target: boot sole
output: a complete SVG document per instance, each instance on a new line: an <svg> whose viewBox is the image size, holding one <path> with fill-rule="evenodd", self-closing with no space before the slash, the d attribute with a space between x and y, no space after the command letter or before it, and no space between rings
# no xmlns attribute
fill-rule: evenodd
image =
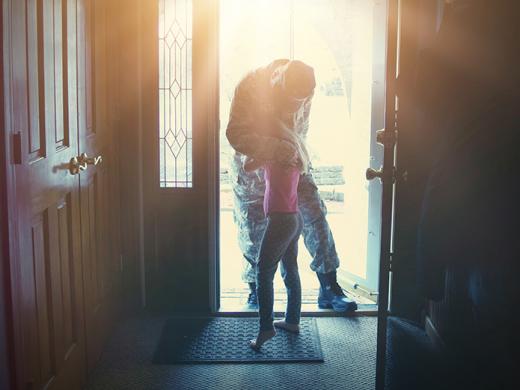
<svg viewBox="0 0 520 390"><path fill-rule="evenodd" d="M350 304L344 309L338 309L334 307L331 303L318 303L318 307L321 309L332 309L336 312L352 312L357 310L357 304Z"/></svg>
<svg viewBox="0 0 520 390"><path fill-rule="evenodd" d="M333 308L332 304L329 303L329 304L318 303L318 307L321 309L329 309Z"/></svg>

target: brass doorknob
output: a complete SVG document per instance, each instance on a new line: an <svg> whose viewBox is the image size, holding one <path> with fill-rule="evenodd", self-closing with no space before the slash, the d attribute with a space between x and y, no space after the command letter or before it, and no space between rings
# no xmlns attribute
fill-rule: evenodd
<svg viewBox="0 0 520 390"><path fill-rule="evenodd" d="M366 171L366 179L368 180L372 180L376 178L378 178L382 179L383 173L383 171L381 170L377 170L370 168L369 167Z"/></svg>
<svg viewBox="0 0 520 390"><path fill-rule="evenodd" d="M86 170L88 166L87 164L76 157L74 157L69 161L69 165L68 168L71 175L75 175L80 173L80 171Z"/></svg>
<svg viewBox="0 0 520 390"><path fill-rule="evenodd" d="M79 158L81 162L82 162L88 165L97 165L102 162L102 156L100 155L96 157L88 157L86 153L82 153Z"/></svg>
<svg viewBox="0 0 520 390"><path fill-rule="evenodd" d="M366 171L366 179L368 180L372 180L376 178L379 178L382 183L384 181L382 180L387 180L393 182L391 183L395 183L397 178L397 172L395 167L391 167L390 170L391 168L390 174L389 174L383 170L382 166L381 169L377 170L370 168L369 167Z"/></svg>

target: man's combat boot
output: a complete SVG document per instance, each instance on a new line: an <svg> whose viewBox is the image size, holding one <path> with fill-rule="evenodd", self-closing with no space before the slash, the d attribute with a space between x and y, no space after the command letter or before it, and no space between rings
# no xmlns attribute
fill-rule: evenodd
<svg viewBox="0 0 520 390"><path fill-rule="evenodd" d="M256 287L256 283L252 282L249 283L250 292L248 297L247 304L250 308L258 308L258 303Z"/></svg>
<svg viewBox="0 0 520 390"><path fill-rule="evenodd" d="M335 271L324 274L316 273L320 282L320 287L318 301L318 306L323 309L330 308L337 312L348 312L357 310L357 303L347 297L337 282L337 276Z"/></svg>

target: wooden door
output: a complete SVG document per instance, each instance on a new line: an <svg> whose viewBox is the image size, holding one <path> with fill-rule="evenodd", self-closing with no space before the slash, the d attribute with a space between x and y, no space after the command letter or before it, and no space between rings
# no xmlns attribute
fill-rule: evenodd
<svg viewBox="0 0 520 390"><path fill-rule="evenodd" d="M16 315L15 320L18 376L18 387L26 389L47 388L58 389L79 388L85 376L85 357L79 187L79 176L69 174L68 162L78 154L76 46L77 41L76 2L63 0L23 1L6 0L7 13L4 17L4 31L9 48L6 70L9 84L8 112L15 151L15 178L18 227L19 259L13 270L13 283Z"/></svg>
<svg viewBox="0 0 520 390"><path fill-rule="evenodd" d="M15 222L10 235L17 243L17 253L11 253L10 265L13 308L13 332L15 348L16 389L79 389L85 382L87 369L95 363L108 330L119 275L114 265L119 262L117 207L114 203L117 193L114 157L108 150L110 145L107 88L109 69L105 54L108 48L106 7L113 2L98 0L3 0L4 68L6 84L4 90L7 131L13 155L9 163L13 189L10 201ZM102 165L71 173L70 160L82 154L97 155L106 152L112 156L106 156ZM99 12L99 23L94 24Z"/></svg>

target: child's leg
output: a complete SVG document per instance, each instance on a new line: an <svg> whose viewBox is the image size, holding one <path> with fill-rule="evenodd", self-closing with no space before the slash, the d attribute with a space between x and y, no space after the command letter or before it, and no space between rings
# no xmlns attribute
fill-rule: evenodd
<svg viewBox="0 0 520 390"><path fill-rule="evenodd" d="M282 275L287 291L287 306L284 320L273 321L276 328L281 328L294 333L299 333L300 329L299 325L301 309L301 288L299 275L296 261L292 262L292 258L297 259L290 254L295 252L294 251L292 242L288 250L289 252L289 256L284 256L282 261L281 270ZM296 242L296 249L297 247L297 240Z"/></svg>
<svg viewBox="0 0 520 390"><path fill-rule="evenodd" d="M260 331L272 330L274 297L273 282L274 276L276 272L278 264L278 260L274 261L271 257L261 257L258 264L257 273L257 293L259 310L260 324Z"/></svg>
<svg viewBox="0 0 520 390"><path fill-rule="evenodd" d="M290 218L290 215L274 215L270 217L265 231L260 250L257 268L257 292L259 309L260 325L260 332L256 342L251 343L252 348L259 348L263 342L274 336L273 317L273 305L274 301L273 280L281 256L285 252L297 226L294 220Z"/></svg>
<svg viewBox="0 0 520 390"><path fill-rule="evenodd" d="M281 266L282 275L287 291L288 298L286 312L285 322L289 325L286 329L293 331L298 331L300 328L290 325L299 325L301 313L301 286L297 263L298 249L298 244L299 238L303 224L299 215L296 216L299 227L295 233L295 236L291 242L282 258L282 268ZM284 327L283 324L279 323L278 327Z"/></svg>

